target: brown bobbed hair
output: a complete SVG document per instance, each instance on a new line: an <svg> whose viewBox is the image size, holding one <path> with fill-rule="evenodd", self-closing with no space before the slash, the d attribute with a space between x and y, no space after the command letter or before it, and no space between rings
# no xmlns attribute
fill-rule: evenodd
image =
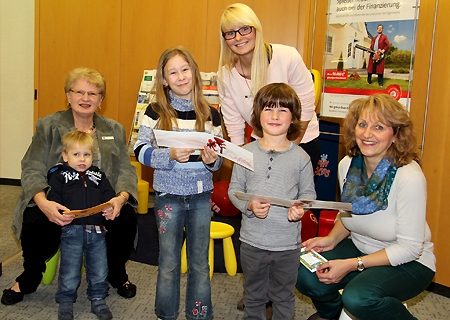
<svg viewBox="0 0 450 320"><path fill-rule="evenodd" d="M72 89L74 85L77 80L83 79L87 82L97 87L100 95L104 98L106 91L106 82L102 74L98 71L96 69L84 67L79 67L69 72L66 78L64 89L66 94Z"/></svg>
<svg viewBox="0 0 450 320"><path fill-rule="evenodd" d="M261 88L257 93L253 103L253 110L251 118L251 127L258 136L263 137L263 133L260 118L261 113L265 107L274 108L283 107L289 109L292 115L292 122L287 133L287 139L293 140L300 134L300 124L301 104L297 94L294 89L285 83L271 83Z"/></svg>
<svg viewBox="0 0 450 320"><path fill-rule="evenodd" d="M388 149L386 155L390 161L398 167L404 166L414 160L420 164L420 151L418 147L417 140L413 127L413 123L409 114L405 107L395 99L389 95L385 94L377 94L364 98L357 99L351 102L343 126L343 134L347 155L353 157L360 150L356 142L355 129L362 114L367 112L372 120L377 120L384 124L392 127L396 138L395 142Z"/></svg>
<svg viewBox="0 0 450 320"><path fill-rule="evenodd" d="M195 129L199 132L205 132L205 122L209 120L211 116L211 111L208 103L205 99L202 91L203 86L200 72L198 66L191 53L185 48L181 46L166 49L162 54L158 62L155 80L151 93L155 95L155 100L156 104L151 105L153 109L160 117L156 126L159 129L171 131L173 126L173 120L177 126L177 114L175 109L171 106L169 93L170 87L164 85L165 75L165 68L168 62L172 57L179 56L183 58L188 64L191 70L192 76L192 98L191 98L196 115Z"/></svg>

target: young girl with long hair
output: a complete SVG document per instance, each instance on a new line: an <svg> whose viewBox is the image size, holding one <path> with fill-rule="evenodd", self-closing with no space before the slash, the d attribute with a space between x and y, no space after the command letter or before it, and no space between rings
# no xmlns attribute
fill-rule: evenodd
<svg viewBox="0 0 450 320"><path fill-rule="evenodd" d="M178 315L180 295L180 270L181 252L184 229L186 233L187 254L189 274L187 279L185 313L187 319L209 319L213 318L208 259L211 212L210 200L213 187L212 172L219 169L222 159L206 146L202 152L189 148L158 148L153 129L188 132L206 132L222 137L220 116L217 110L209 106L203 95L201 78L198 66L189 51L182 47L178 47L165 50L159 59L155 83L153 88L154 100L147 108L141 123L135 148L135 155L139 162L154 169L153 187L155 191L155 211L159 236L159 262L155 306L155 314L162 319L175 319Z"/></svg>

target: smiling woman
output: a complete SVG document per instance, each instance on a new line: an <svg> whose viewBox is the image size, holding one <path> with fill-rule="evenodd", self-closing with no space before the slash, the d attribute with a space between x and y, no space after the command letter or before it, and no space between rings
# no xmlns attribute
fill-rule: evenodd
<svg viewBox="0 0 450 320"><path fill-rule="evenodd" d="M251 119L253 99L259 89L268 84L275 82L283 82L290 85L296 92L301 102L301 129L298 135L291 138L296 144L300 144L311 157L313 168L317 164L319 157L319 129L314 104L315 100L314 87L311 74L306 67L300 55L295 48L285 45L264 43L262 25L253 10L248 5L237 3L229 6L223 13L220 20L221 46L218 75L218 87L222 113L229 137L234 144L244 145L244 131L247 123L251 127ZM253 131L252 138L256 139L261 138Z"/></svg>
<svg viewBox="0 0 450 320"><path fill-rule="evenodd" d="M423 292L431 282L435 273L434 245L431 241L431 233L426 220L426 180L420 166L420 158L412 121L405 107L389 95L377 94L366 98L358 99L350 103L343 130L347 155L339 164L339 179L342 192L340 201L352 204L352 213L339 213L333 228L327 236L314 238L302 243L307 250L314 249L329 260L312 273L305 268L299 268L296 288L311 299L318 311L308 320L331 319L340 314L342 306L357 319L416 319L401 303ZM338 291L345 288L342 295Z"/></svg>

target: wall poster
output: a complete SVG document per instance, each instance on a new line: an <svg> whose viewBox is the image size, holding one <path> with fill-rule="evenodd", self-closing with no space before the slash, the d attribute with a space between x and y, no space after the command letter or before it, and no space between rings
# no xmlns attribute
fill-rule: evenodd
<svg viewBox="0 0 450 320"><path fill-rule="evenodd" d="M324 58L323 90L321 115L327 117L344 118L347 112L349 103L355 99L378 93L385 93L394 97L409 109L412 79L412 65L415 48L415 40L418 15L419 0L329 0L328 22Z"/></svg>

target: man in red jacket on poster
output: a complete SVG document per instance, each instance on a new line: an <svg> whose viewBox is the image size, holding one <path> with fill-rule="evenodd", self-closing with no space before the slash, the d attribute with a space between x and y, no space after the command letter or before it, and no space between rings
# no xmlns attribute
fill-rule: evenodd
<svg viewBox="0 0 450 320"><path fill-rule="evenodd" d="M368 84L372 84L372 74L375 73L378 75L378 83L381 88L383 86L384 64L385 66L384 53L389 49L390 43L387 36L383 34L383 25L379 24L377 28L377 36L373 37L371 41L370 49L376 52L372 54L371 52L367 70L368 75L367 80Z"/></svg>

